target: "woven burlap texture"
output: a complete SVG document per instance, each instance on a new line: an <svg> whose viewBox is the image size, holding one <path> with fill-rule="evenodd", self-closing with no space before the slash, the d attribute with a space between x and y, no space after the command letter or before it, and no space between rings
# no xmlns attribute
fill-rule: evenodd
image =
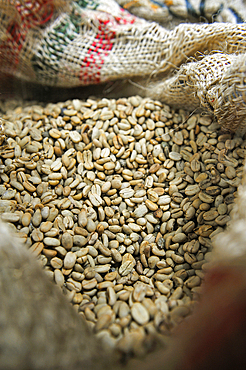
<svg viewBox="0 0 246 370"><path fill-rule="evenodd" d="M243 0L208 0L204 1L198 0L123 0L116 0L120 5L132 13L145 19L157 21L166 27L182 20L194 22L199 22L203 21L212 22L219 22L242 23L246 18L246 7Z"/></svg>
<svg viewBox="0 0 246 370"><path fill-rule="evenodd" d="M165 72L176 66L177 67L198 51L202 52L216 50L231 53L245 50L245 36L246 28L245 24L238 25L217 23L211 24L182 24L170 31L155 23L150 23L142 19L138 18L123 10L112 0L94 2L94 9L88 6L82 7L80 0L71 3L69 9L60 13L60 7L52 9L51 5L55 6L57 2L40 0L32 11L27 12L25 4L21 7L15 7L18 16L11 22L5 15L1 17L1 27L6 31L0 45L2 62L0 68L10 71L23 78L44 84L68 87L103 82L120 78L130 78L136 76L147 76L154 71ZM13 13L13 6L10 2L11 16ZM37 12L40 17L35 17Z"/></svg>
<svg viewBox="0 0 246 370"><path fill-rule="evenodd" d="M182 66L177 74L169 79L155 84L149 89L149 96L163 100L167 103L179 108L187 107L194 109L200 106L214 114L217 119L218 123L222 125L224 129L231 131L241 130L241 133L246 125L246 54L230 54L217 53L206 56L199 61L191 62Z"/></svg>
<svg viewBox="0 0 246 370"><path fill-rule="evenodd" d="M64 2L51 0L28 1L24 0L0 0L1 11L0 16L0 72L9 73L26 80L52 86L69 87L99 83L120 79L143 78L148 82L153 77L166 75L164 80L159 77L158 84L146 90L150 95L172 105L191 109L200 105L215 113L220 123L226 128L235 129L245 116L244 87L244 58L238 55L246 53L246 24L218 23L206 24L182 23L173 29L169 30L154 22L150 22L129 13L112 0L80 0ZM217 12L211 1L203 2L203 9L197 0L185 2L187 15L194 15L192 8L202 9L212 16ZM241 4L243 9L237 8L241 15L231 21L241 22L244 12L244 4L237 1L232 8L230 1L223 1L221 7L221 12L226 9L235 15L235 8ZM172 9L176 9L176 14L184 5L183 1L177 0L164 3L170 15ZM140 2L142 7L158 11L158 6L154 7L155 1ZM132 3L140 3L135 1L122 4L128 9Z"/></svg>

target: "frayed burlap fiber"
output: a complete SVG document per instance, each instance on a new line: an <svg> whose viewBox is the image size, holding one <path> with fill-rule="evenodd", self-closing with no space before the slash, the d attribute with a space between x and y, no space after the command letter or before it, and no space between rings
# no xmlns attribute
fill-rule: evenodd
<svg viewBox="0 0 246 370"><path fill-rule="evenodd" d="M224 129L231 131L244 131L246 120L246 98L245 94L246 60L246 54L230 54L216 53L207 56L198 61L188 63L181 67L177 74L161 83L152 86L150 95L154 97L158 97L167 103L179 107L187 107L194 109L200 106L213 113Z"/></svg>
<svg viewBox="0 0 246 370"><path fill-rule="evenodd" d="M221 125L226 129L234 130L245 125L244 121L245 113L244 73L245 68L244 55L246 48L246 24L242 22L246 17L246 8L244 2L218 1L178 0L164 1L138 0L130 1L98 0L79 0L66 2L57 0L20 1L14 0L0 0L1 11L0 18L0 72L11 74L20 78L45 85L63 87L83 86L121 79L141 78L148 94L171 105L191 109L201 106L214 113ZM158 82L151 85L152 77ZM185 21L190 23L179 23Z"/></svg>

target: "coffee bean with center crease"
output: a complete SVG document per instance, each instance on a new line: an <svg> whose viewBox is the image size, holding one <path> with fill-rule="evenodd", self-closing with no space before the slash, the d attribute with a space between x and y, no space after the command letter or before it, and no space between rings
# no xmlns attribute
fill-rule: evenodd
<svg viewBox="0 0 246 370"><path fill-rule="evenodd" d="M188 115L182 111L177 111L157 101L137 96L128 98L80 101L76 99L57 104L20 106L14 110L6 109L6 120L3 125L8 147L1 147L0 166L0 217L10 224L11 229L38 259L45 272L68 298L80 316L84 316L90 328L109 348L120 349L122 357L134 355L151 347L152 340L147 334L168 332L183 319L183 312L191 313L200 295L200 285L204 276L206 255L211 252L212 244L207 240L223 230L229 223L236 190L242 175L243 157L236 152L243 151L243 141L235 137L225 144L225 138L216 131L216 125L209 116L205 118L195 113L182 127L173 127L174 122L185 122ZM125 338L132 331L136 332L138 349ZM119 306L123 301L129 309L125 317L118 317ZM109 306L113 309L98 315L101 305ZM221 153L226 144L227 150L226 160ZM157 302L160 295L165 301L165 305ZM181 295L175 296L175 290L181 288ZM182 310L176 309L171 315L173 308L180 307L189 307ZM144 305L146 299L151 299L151 304ZM43 118L36 121L37 113ZM221 164L228 170L221 171Z"/></svg>

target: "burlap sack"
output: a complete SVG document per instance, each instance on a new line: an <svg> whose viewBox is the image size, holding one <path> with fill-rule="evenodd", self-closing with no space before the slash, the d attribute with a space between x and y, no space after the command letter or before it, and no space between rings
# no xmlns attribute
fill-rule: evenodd
<svg viewBox="0 0 246 370"><path fill-rule="evenodd" d="M161 73L170 73L179 68L177 73L148 89L148 93L174 105L187 108L201 106L213 112L223 127L234 130L245 125L245 25L215 23L202 25L182 24L170 31L154 23L149 23L121 10L114 1L77 1L61 6L59 1L2 1L0 30L1 44L1 70L39 83L61 86L83 85L121 78L129 78ZM1 369L45 369L109 368L120 369L111 363L110 357L99 347L62 296L50 282L24 249L19 254L7 231L0 226L2 244L0 250L1 332L0 339ZM194 369L245 368L245 236L246 215L245 210L245 179L243 179L231 224L227 231L215 244L215 259L224 265L223 274L218 271L212 289L208 291L193 322L172 345L170 356L154 354L153 359L139 365L138 369ZM235 22L243 20L234 13L229 2L220 2L224 7L217 19ZM176 6L181 15L186 18L192 12L183 3L169 2L168 10ZM153 8L154 1L140 3L142 10ZM139 2L123 3L126 9ZM189 57L193 57L187 64L182 65ZM210 54L197 56L197 52ZM231 352L235 355L230 363ZM12 319L12 325L5 324ZM211 2L211 10L216 5ZM242 263L242 271L237 267Z"/></svg>
<svg viewBox="0 0 246 370"><path fill-rule="evenodd" d="M242 23L246 17L246 11L244 1L240 0L232 1L234 0L216 0L218 1L211 0L201 1L193 0L189 1L181 0L157 0L159 1L151 0L116 0L120 5L132 13L143 18L156 21L166 27L168 26L172 27L172 25L183 20L191 22L199 22L203 21L208 22L219 22Z"/></svg>
<svg viewBox="0 0 246 370"><path fill-rule="evenodd" d="M208 20L216 20L229 21L235 23L190 24L181 24L171 30L137 17L122 8L113 0L70 1L68 2L48 0L30 1L1 0L0 29L0 72L11 74L26 80L52 86L68 87L93 84L120 79L129 79L137 76L149 81L154 76L164 81L147 90L153 96L173 105L192 108L200 105L213 111L223 127L235 130L244 116L243 85L243 74L244 62L238 57L236 62L234 54L241 54L245 52L246 46L245 42L246 26L242 21L245 17L245 5L238 1L233 4L229 1L222 1L216 4L210 1L201 4L196 1L186 2L179 0L172 2L135 1L131 2L120 1L121 5L139 15L158 20L154 14L172 15L172 19L193 17L198 18L203 17ZM197 60L198 53L211 53L202 60ZM178 72L173 78L167 75L180 68ZM183 65L190 57L194 58L190 64Z"/></svg>
<svg viewBox="0 0 246 370"><path fill-rule="evenodd" d="M246 123L246 100L245 92L246 54L230 54L214 53L203 58L202 60L188 63L181 67L177 74L161 83L152 86L150 93L151 96L163 100L167 103L179 107L188 107L195 110L199 105L214 114L218 122L225 130L234 131L238 130L243 134Z"/></svg>

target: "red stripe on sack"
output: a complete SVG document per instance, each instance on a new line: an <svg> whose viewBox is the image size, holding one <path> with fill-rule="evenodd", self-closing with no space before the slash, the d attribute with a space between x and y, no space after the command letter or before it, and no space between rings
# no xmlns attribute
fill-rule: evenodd
<svg viewBox="0 0 246 370"><path fill-rule="evenodd" d="M115 39L116 34L115 30L120 29L120 26L130 24L128 25L136 23L137 18L133 15L122 9L121 8L119 16L114 16L108 15L108 19L97 19L99 23L98 28L98 32L91 46L88 51L88 55L83 59L81 66L81 70L79 78L85 84L100 83L100 71L105 60L113 46L113 39ZM106 15L104 12L104 17Z"/></svg>
<svg viewBox="0 0 246 370"><path fill-rule="evenodd" d="M84 59L81 65L81 70L79 78L85 84L100 83L100 70L105 61L105 57L107 57L108 53L113 47L113 43L112 41L115 37L115 31L113 31L107 26L112 24L111 19L101 20L103 19L98 19L99 24L98 28L98 32L93 42L88 50L87 55Z"/></svg>

